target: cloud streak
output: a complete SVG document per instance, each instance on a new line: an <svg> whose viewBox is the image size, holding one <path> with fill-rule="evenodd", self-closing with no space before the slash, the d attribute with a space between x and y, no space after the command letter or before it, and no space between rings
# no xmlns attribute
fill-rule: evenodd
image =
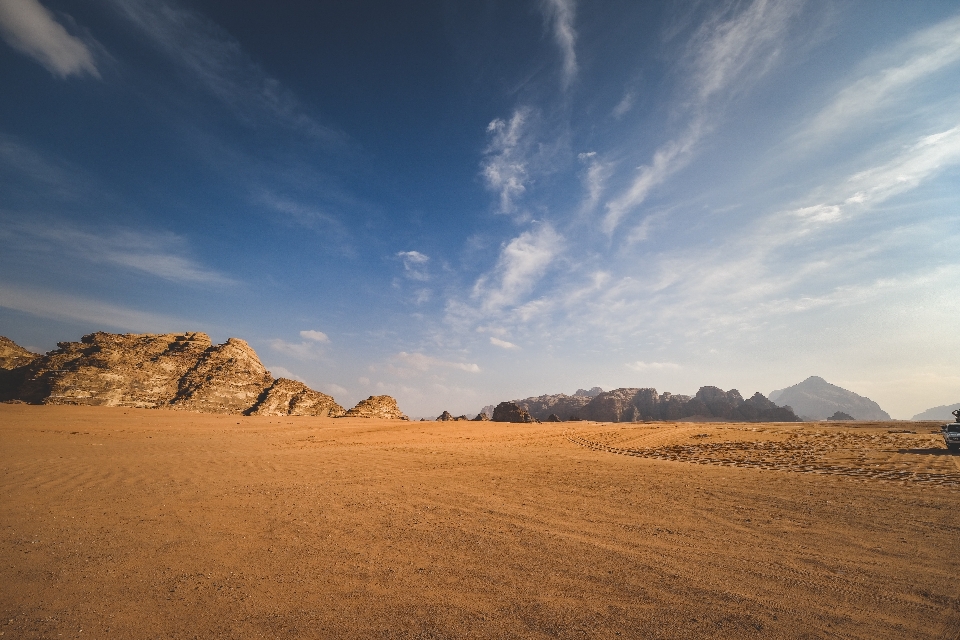
<svg viewBox="0 0 960 640"><path fill-rule="evenodd" d="M406 352L400 352L391 359L394 361L421 372L425 372L435 368L443 368L454 369L471 373L480 373L480 368L477 364L448 361L425 355L421 353L417 352L410 353Z"/></svg>
<svg viewBox="0 0 960 640"><path fill-rule="evenodd" d="M542 0L541 6L544 14L545 20L550 23L555 41L561 52L562 60L562 82L564 87L568 87L576 76L578 69L575 46L577 35L574 25L576 5L574 0Z"/></svg>
<svg viewBox="0 0 960 640"><path fill-rule="evenodd" d="M498 118L488 123L487 132L491 138L486 150L481 172L488 188L499 195L499 213L512 213L516 207L516 201L523 195L527 188L528 175L527 146L524 139L524 129L530 116L530 109L522 108L515 111L509 121Z"/></svg>
<svg viewBox="0 0 960 640"><path fill-rule="evenodd" d="M561 250L563 245L563 239L548 223L541 223L536 229L522 233L504 246L492 274L480 278L474 286L472 297L481 300L481 308L487 312L492 312L517 303L520 299L531 291Z"/></svg>
<svg viewBox="0 0 960 640"><path fill-rule="evenodd" d="M100 74L89 46L81 39L70 34L38 0L0 0L0 34L11 47L33 58L54 75L63 78L73 75L80 76L88 74L99 79Z"/></svg>

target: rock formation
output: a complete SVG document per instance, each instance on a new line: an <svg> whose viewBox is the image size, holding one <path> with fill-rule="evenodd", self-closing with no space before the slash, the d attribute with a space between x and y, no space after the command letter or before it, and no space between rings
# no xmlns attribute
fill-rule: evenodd
<svg viewBox="0 0 960 640"><path fill-rule="evenodd" d="M215 345L205 333L159 334L112 334L100 332L84 336L80 342L60 342L57 349L10 370L0 380L0 399L16 399L35 404L69 404L182 409L214 413L274 415L335 415L344 411L331 398L294 381L282 379L275 381L262 364L253 349L243 340L231 337L225 344ZM4 339L5 352L15 352L9 340Z"/></svg>
<svg viewBox="0 0 960 640"><path fill-rule="evenodd" d="M486 413L482 411L474 418L473 417L473 421L490 421L490 416Z"/></svg>
<svg viewBox="0 0 960 640"><path fill-rule="evenodd" d="M40 356L40 355L27 350L8 338L0 336L0 369L11 370L28 364Z"/></svg>
<svg viewBox="0 0 960 640"><path fill-rule="evenodd" d="M551 414L547 417L546 422L561 422L562 420L555 414Z"/></svg>
<svg viewBox="0 0 960 640"><path fill-rule="evenodd" d="M525 423L540 422L534 418L525 410L513 402L500 402L493 411L492 421L497 422Z"/></svg>
<svg viewBox="0 0 960 640"><path fill-rule="evenodd" d="M836 421L843 421L854 420L854 418L848 414L840 411L837 411L831 416L827 418L827 420Z"/></svg>
<svg viewBox="0 0 960 640"><path fill-rule="evenodd" d="M400 411L395 399L387 395L371 396L367 399L360 402L354 407L345 413L343 417L375 418L408 420L409 418Z"/></svg>
<svg viewBox="0 0 960 640"><path fill-rule="evenodd" d="M771 392L770 399L780 406L790 406L799 415L807 419L816 420L826 419L837 410L846 413L858 420L891 420L890 415L881 409L877 403L867 398L832 384L817 376L811 376L802 382L787 388Z"/></svg>
<svg viewBox="0 0 960 640"><path fill-rule="evenodd" d="M277 416L284 415L342 417L346 411L330 396L313 390L302 383L284 378L278 378L261 397L253 410L248 413L252 415L260 415Z"/></svg>
<svg viewBox="0 0 960 640"><path fill-rule="evenodd" d="M447 411L445 410L441 415L436 418L436 421L464 421L468 420L465 415L455 417Z"/></svg>
<svg viewBox="0 0 960 640"><path fill-rule="evenodd" d="M652 420L678 420L697 417L713 419L757 422L762 421L798 421L797 417L789 407L779 407L758 392L745 401L737 390L724 391L716 387L707 386L701 388L695 397L666 393L660 394L653 388L622 388L590 395L567 396L563 394L524 399L498 405L498 409L505 404L515 406L536 420L552 420L553 415L560 421L572 420L589 420L607 422L618 422Z"/></svg>

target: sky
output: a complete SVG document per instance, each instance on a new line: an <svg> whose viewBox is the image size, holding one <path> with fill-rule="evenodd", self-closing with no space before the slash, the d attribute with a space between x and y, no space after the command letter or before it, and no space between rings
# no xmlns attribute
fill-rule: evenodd
<svg viewBox="0 0 960 640"><path fill-rule="evenodd" d="M575 0L371 1L0 0L0 334L39 352L93 332L206 332L218 343L234 335L248 341L274 375L300 379L348 407L369 395L390 394L411 417L471 413L502 400L587 388L646 387L692 395L703 384L767 394L815 375L871 398L898 419L960 400L960 11L953 1L791 0L579 2Z"/></svg>

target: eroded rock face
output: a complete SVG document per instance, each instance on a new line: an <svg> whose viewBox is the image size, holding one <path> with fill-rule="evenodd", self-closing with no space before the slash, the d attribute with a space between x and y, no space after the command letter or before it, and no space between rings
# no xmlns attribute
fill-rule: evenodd
<svg viewBox="0 0 960 640"><path fill-rule="evenodd" d="M527 423L538 422L529 413L514 402L500 402L493 411L492 421L498 422L521 423Z"/></svg>
<svg viewBox="0 0 960 640"><path fill-rule="evenodd" d="M554 396L544 396L508 403L528 412L534 418L548 420L554 415L560 420L591 420L601 422L615 422L665 420L678 420L694 417L710 419L757 422L764 421L798 421L797 417L790 407L779 407L758 392L745 401L737 389L725 391L716 387L708 386L700 389L695 397L667 393L659 394L652 388L622 388L593 395L566 396L562 394ZM558 407L563 407L563 411L553 411Z"/></svg>
<svg viewBox="0 0 960 640"><path fill-rule="evenodd" d="M406 420L410 419L400 411L395 399L387 395L371 396L367 399L360 402L354 407L345 413L343 417L377 418L382 419L395 419Z"/></svg>
<svg viewBox="0 0 960 640"><path fill-rule="evenodd" d="M40 355L27 350L8 338L0 336L0 369L11 370L28 364L40 356Z"/></svg>
<svg viewBox="0 0 960 640"><path fill-rule="evenodd" d="M99 332L84 336L80 342L60 342L57 350L35 358L15 371L20 377L10 397L36 404L72 404L150 408L173 408L215 413L243 414L261 410L263 415L333 415L344 411L329 397L292 380L274 380L250 346L243 340L232 338L222 345L214 345L205 333L159 334L112 334Z"/></svg>
<svg viewBox="0 0 960 640"><path fill-rule="evenodd" d="M177 396L172 403L174 407L210 413L243 413L256 405L262 393L273 384L273 378L260 361L254 350L243 340L231 337L226 343L207 349L195 365L179 380Z"/></svg>
<svg viewBox="0 0 960 640"><path fill-rule="evenodd" d="M490 421L490 418L488 414L482 411L472 420L475 421Z"/></svg>
<svg viewBox="0 0 960 640"><path fill-rule="evenodd" d="M315 416L342 417L346 411L332 397L309 388L304 383L284 378L278 378L262 396L255 407L249 411L250 415L283 416Z"/></svg>
<svg viewBox="0 0 960 640"><path fill-rule="evenodd" d="M454 416L445 410L441 415L436 418L436 421L466 421L468 420L465 415L458 416Z"/></svg>

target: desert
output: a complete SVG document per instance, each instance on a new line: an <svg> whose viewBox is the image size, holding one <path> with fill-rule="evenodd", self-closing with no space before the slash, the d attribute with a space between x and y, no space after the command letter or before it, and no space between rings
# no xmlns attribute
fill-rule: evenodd
<svg viewBox="0 0 960 640"><path fill-rule="evenodd" d="M0 404L3 634L7 637L368 637L956 638L960 630L957 537L960 532L960 461L939 443L935 423L871 422L843 423L502 423L487 421L413 421L321 416L244 416L119 407Z"/></svg>

